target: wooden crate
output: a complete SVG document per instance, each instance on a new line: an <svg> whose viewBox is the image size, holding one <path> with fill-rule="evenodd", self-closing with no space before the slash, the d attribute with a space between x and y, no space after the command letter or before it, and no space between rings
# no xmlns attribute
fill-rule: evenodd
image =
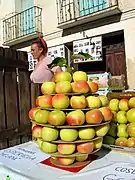
<svg viewBox="0 0 135 180"><path fill-rule="evenodd" d="M28 112L31 107L31 84L29 78L28 66L27 53L25 52L17 51L13 49L0 47L0 149L6 148L12 146L25 142L29 141L31 138L31 124L28 117Z"/></svg>

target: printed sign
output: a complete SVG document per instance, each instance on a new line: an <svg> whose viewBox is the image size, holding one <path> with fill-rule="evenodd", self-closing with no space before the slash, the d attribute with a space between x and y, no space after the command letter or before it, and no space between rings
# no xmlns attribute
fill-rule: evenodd
<svg viewBox="0 0 135 180"><path fill-rule="evenodd" d="M55 59L53 58L60 57L65 57L65 46L63 45L57 45L59 46L49 47L48 52L48 56L52 58L53 61Z"/></svg>
<svg viewBox="0 0 135 180"><path fill-rule="evenodd" d="M37 62L37 60L35 60L30 52L28 52L28 57L29 67L29 71L33 71Z"/></svg>
<svg viewBox="0 0 135 180"><path fill-rule="evenodd" d="M74 54L78 54L80 52L87 53L91 55L92 57L91 59L83 60L79 59L75 59L74 62L75 63L84 62L88 62L93 60L94 61L102 61L102 37L100 36L96 37L86 39L78 40L73 42L73 50Z"/></svg>

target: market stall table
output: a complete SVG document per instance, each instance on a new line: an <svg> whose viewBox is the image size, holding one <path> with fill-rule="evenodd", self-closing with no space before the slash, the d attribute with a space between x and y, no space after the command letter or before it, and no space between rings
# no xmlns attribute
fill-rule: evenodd
<svg viewBox="0 0 135 180"><path fill-rule="evenodd" d="M98 152L96 157L97 159L93 161L88 165L78 172L77 173L73 172L69 172L68 170L63 170L55 167L51 167L50 164L47 165L40 163L49 158L49 156L40 151L35 142L30 141L30 142L0 151L0 180L6 180L6 176L8 176L9 174L10 180L43 180L47 178L49 178L49 180L60 180L58 179L66 180L70 179L75 180L82 180L80 179L86 180L90 179L95 180L135 180L135 156L134 154L130 154L113 151L105 150L105 149Z"/></svg>

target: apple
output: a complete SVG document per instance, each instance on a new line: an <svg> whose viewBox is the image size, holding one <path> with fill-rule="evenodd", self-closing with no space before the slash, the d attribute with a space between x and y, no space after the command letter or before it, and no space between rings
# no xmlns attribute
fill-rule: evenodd
<svg viewBox="0 0 135 180"><path fill-rule="evenodd" d="M94 138L95 136L95 132L94 128L82 128L84 129L80 129L79 132L79 138L83 140L90 140Z"/></svg>
<svg viewBox="0 0 135 180"><path fill-rule="evenodd" d="M98 138L100 139L94 140L94 149L100 149L102 146L103 142L103 138Z"/></svg>
<svg viewBox="0 0 135 180"><path fill-rule="evenodd" d="M84 154L80 156L76 156L76 161L81 162L86 161L87 160L89 155L88 154Z"/></svg>
<svg viewBox="0 0 135 180"><path fill-rule="evenodd" d="M42 130L41 136L44 141L54 141L58 138L59 134L59 131L57 129L48 127L43 127Z"/></svg>
<svg viewBox="0 0 135 180"><path fill-rule="evenodd" d="M36 142L38 144L39 148L41 148L43 141L42 140L38 138Z"/></svg>
<svg viewBox="0 0 135 180"><path fill-rule="evenodd" d="M72 81L72 77L70 73L68 72L61 71L63 72L59 72L55 73L54 77L54 81L57 82L55 83L63 81L67 81L71 82Z"/></svg>
<svg viewBox="0 0 135 180"><path fill-rule="evenodd" d="M67 166L73 164L75 160L75 157L58 157L57 160L63 165Z"/></svg>
<svg viewBox="0 0 135 180"><path fill-rule="evenodd" d="M36 105L38 108L39 104L39 99L43 96L38 96L36 99Z"/></svg>
<svg viewBox="0 0 135 180"><path fill-rule="evenodd" d="M99 98L101 102L101 106L104 107L108 106L109 105L109 101L107 97L104 95L99 95Z"/></svg>
<svg viewBox="0 0 135 180"><path fill-rule="evenodd" d="M68 81L64 81L56 83L56 85L55 89L56 93L68 93L72 92L72 87L70 82Z"/></svg>
<svg viewBox="0 0 135 180"><path fill-rule="evenodd" d="M60 132L60 137L63 141L70 142L75 141L78 137L78 131L75 129L61 129Z"/></svg>
<svg viewBox="0 0 135 180"><path fill-rule="evenodd" d="M68 96L67 96L63 94L56 94L52 99L52 104L54 108L59 109L66 109L69 105L70 101L69 103L69 99Z"/></svg>
<svg viewBox="0 0 135 180"><path fill-rule="evenodd" d="M135 108L130 109L127 113L127 120L130 122L135 122Z"/></svg>
<svg viewBox="0 0 135 180"><path fill-rule="evenodd" d="M103 118L103 116L100 110L96 109L92 109L94 110L87 111L86 114L86 120L87 124L100 124L102 122Z"/></svg>
<svg viewBox="0 0 135 180"><path fill-rule="evenodd" d="M38 110L36 114L35 115L35 121L38 123L46 124L48 121L49 112L46 110Z"/></svg>
<svg viewBox="0 0 135 180"><path fill-rule="evenodd" d="M91 93L96 93L97 92L99 87L98 88L98 83L90 81L88 81L88 83L90 90Z"/></svg>
<svg viewBox="0 0 135 180"><path fill-rule="evenodd" d="M39 106L42 108L52 108L52 96L50 95L43 95L42 97L41 95L38 101Z"/></svg>
<svg viewBox="0 0 135 180"><path fill-rule="evenodd" d="M107 134L107 135L111 136L115 138L117 134L117 125L115 123L111 122L110 124L110 128Z"/></svg>
<svg viewBox="0 0 135 180"><path fill-rule="evenodd" d="M73 81L87 81L88 79L87 73L82 71L77 71L73 73Z"/></svg>
<svg viewBox="0 0 135 180"><path fill-rule="evenodd" d="M89 154L93 152L94 148L94 142L89 142L85 143L77 144L77 151L80 153Z"/></svg>
<svg viewBox="0 0 135 180"><path fill-rule="evenodd" d="M36 138L37 138L41 137L42 127L37 125L33 127L32 130L32 136Z"/></svg>
<svg viewBox="0 0 135 180"><path fill-rule="evenodd" d="M85 96L81 95L82 96L72 96L70 99L70 104L73 109L83 109L87 106L87 102Z"/></svg>
<svg viewBox="0 0 135 180"><path fill-rule="evenodd" d="M128 111L129 109L128 103L128 99L121 99L119 102L119 109L122 111Z"/></svg>
<svg viewBox="0 0 135 180"><path fill-rule="evenodd" d="M29 114L28 112L29 117L31 120L35 120L35 115L36 113L39 109L39 107L34 108L30 109Z"/></svg>
<svg viewBox="0 0 135 180"><path fill-rule="evenodd" d="M109 106L112 111L117 111L115 112L119 111L119 100L117 99L111 99L109 103Z"/></svg>
<svg viewBox="0 0 135 180"><path fill-rule="evenodd" d="M135 97L131 97L133 98L130 98L128 104L129 102L129 107L131 108L135 108Z"/></svg>
<svg viewBox="0 0 135 180"><path fill-rule="evenodd" d="M127 142L127 146L130 147L134 147L135 149L135 137L130 137L132 138L128 138Z"/></svg>
<svg viewBox="0 0 135 180"><path fill-rule="evenodd" d="M128 121L126 116L126 112L124 111L119 111L116 116L117 120L118 123L123 124L127 123Z"/></svg>
<svg viewBox="0 0 135 180"><path fill-rule="evenodd" d="M135 122L132 122L128 124L127 127L127 133L130 135L128 136L135 137Z"/></svg>
<svg viewBox="0 0 135 180"><path fill-rule="evenodd" d="M120 137L115 140L115 145L118 146L127 146L127 138L123 137Z"/></svg>
<svg viewBox="0 0 135 180"><path fill-rule="evenodd" d="M110 136L106 136L103 138L103 142L104 144L113 145L115 144L115 138Z"/></svg>
<svg viewBox="0 0 135 180"><path fill-rule="evenodd" d="M100 110L104 118L104 121L108 121L112 120L113 116L113 114L109 107L102 107L98 110Z"/></svg>
<svg viewBox="0 0 135 180"><path fill-rule="evenodd" d="M128 136L127 129L127 125L125 124L121 124L117 125L117 135L118 137L122 137L127 138Z"/></svg>
<svg viewBox="0 0 135 180"><path fill-rule="evenodd" d="M105 136L109 130L110 129L110 125L108 124L100 126L99 126L95 128L96 136L101 137Z"/></svg>
<svg viewBox="0 0 135 180"><path fill-rule="evenodd" d="M89 86L87 82L88 81L75 81L77 82L73 82L71 83L72 89L72 91L75 93L84 93L84 94L89 92Z"/></svg>
<svg viewBox="0 0 135 180"><path fill-rule="evenodd" d="M85 121L85 115L83 111L81 110L76 110L69 112L67 115L66 120L69 126L70 124L71 126L74 125L83 125Z"/></svg>
<svg viewBox="0 0 135 180"><path fill-rule="evenodd" d="M64 112L60 110L54 110L50 112L48 118L48 123L55 126L64 125L64 124L66 120L66 116Z"/></svg>
<svg viewBox="0 0 135 180"><path fill-rule="evenodd" d="M92 109L96 108L100 108L101 106L101 102L98 96L89 96L85 99L87 99L88 107Z"/></svg>
<svg viewBox="0 0 135 180"><path fill-rule="evenodd" d="M74 144L58 144L58 152L61 154L66 155L70 155L74 153L76 148L76 145Z"/></svg>
<svg viewBox="0 0 135 180"><path fill-rule="evenodd" d="M43 95L48 94L54 94L55 92L55 83L51 81L49 82L44 82L41 87L41 90L42 94L45 94Z"/></svg>
<svg viewBox="0 0 135 180"><path fill-rule="evenodd" d="M45 153L50 153L48 154L53 153L57 152L57 145L50 142L45 142L43 141L41 146L41 150Z"/></svg>

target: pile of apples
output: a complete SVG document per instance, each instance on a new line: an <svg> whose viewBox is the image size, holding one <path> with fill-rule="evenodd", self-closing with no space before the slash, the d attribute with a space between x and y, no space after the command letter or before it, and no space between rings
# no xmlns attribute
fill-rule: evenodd
<svg viewBox="0 0 135 180"><path fill-rule="evenodd" d="M77 161L84 161L88 158L88 154L92 153L95 150L101 148L103 142L103 138L107 133L110 128L109 121L113 119L113 114L108 106L108 100L106 96L90 95L86 93L93 93L97 92L98 88L97 84L93 82L88 82L88 78L86 73L81 71L77 71L72 75L68 72L64 72L56 73L52 82L44 82L41 87L41 91L43 95L37 97L36 102L37 108L32 108L29 112L29 118L34 122L32 126L32 136L36 139L39 146L42 151L49 154L58 153L65 157L58 157L57 159L61 164L65 165L69 165ZM81 154L80 156L73 156L77 152ZM87 125L93 125L93 127L84 127ZM69 97L68 93L73 93ZM109 122L103 125L100 123L106 123L104 122ZM77 94L73 94L76 93L80 93L83 95ZM82 126L81 128L77 126Z"/></svg>
<svg viewBox="0 0 135 180"><path fill-rule="evenodd" d="M107 144L113 145L113 144L117 146L134 147L135 149L135 97L130 97L132 98L112 99L110 100L109 105L109 106L112 111L114 115L113 120L110 125L110 129L108 132L106 137L104 137L104 143Z"/></svg>

